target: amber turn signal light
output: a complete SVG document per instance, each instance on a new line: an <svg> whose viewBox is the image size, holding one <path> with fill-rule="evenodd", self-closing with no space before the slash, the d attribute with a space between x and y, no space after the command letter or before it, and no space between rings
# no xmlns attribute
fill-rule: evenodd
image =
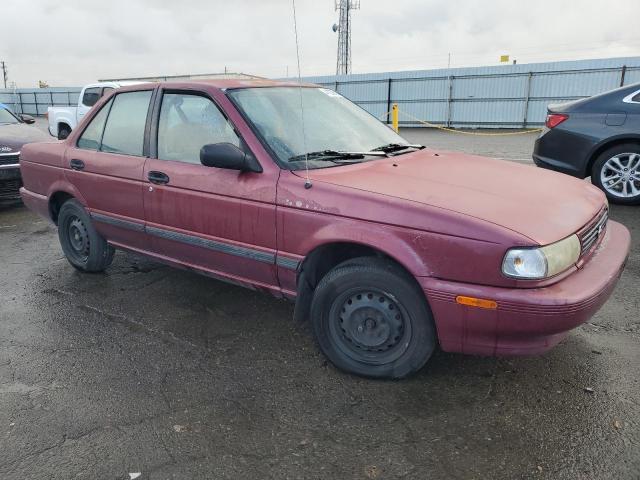
<svg viewBox="0 0 640 480"><path fill-rule="evenodd" d="M456 296L456 303L463 305L481 308L490 309L497 309L497 302L490 300L482 299L473 297L461 296Z"/></svg>

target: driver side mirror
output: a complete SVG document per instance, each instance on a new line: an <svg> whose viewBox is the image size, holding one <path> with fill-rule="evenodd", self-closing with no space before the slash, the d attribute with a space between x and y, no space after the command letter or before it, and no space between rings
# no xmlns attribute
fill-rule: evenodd
<svg viewBox="0 0 640 480"><path fill-rule="evenodd" d="M203 146L200 151L200 160L203 166L237 170L245 172L252 172L261 173L263 170L257 160L251 155L246 153L236 146L230 143L217 143Z"/></svg>
<svg viewBox="0 0 640 480"><path fill-rule="evenodd" d="M24 123L29 124L34 124L35 122L35 121L34 117L31 116L26 114L22 114L21 113L20 118Z"/></svg>

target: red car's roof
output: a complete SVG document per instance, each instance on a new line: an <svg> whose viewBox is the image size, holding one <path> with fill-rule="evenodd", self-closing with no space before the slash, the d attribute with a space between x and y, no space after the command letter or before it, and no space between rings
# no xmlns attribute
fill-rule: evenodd
<svg viewBox="0 0 640 480"><path fill-rule="evenodd" d="M142 83L131 86L124 87L123 90L136 90L151 84L158 84L164 87L175 88L193 87L194 86L213 87L219 89L252 88L261 87L296 87L300 86L307 87L317 87L319 86L311 83L303 83L301 84L294 80L290 81L283 81L264 79L211 79L209 80L188 80L176 82L156 82Z"/></svg>

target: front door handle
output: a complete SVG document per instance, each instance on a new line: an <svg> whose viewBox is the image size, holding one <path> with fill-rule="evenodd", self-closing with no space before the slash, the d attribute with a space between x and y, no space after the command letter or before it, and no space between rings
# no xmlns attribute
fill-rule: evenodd
<svg viewBox="0 0 640 480"><path fill-rule="evenodd" d="M169 177L165 173L157 171L152 171L148 172L148 178L151 183L158 184L165 184L169 183Z"/></svg>
<svg viewBox="0 0 640 480"><path fill-rule="evenodd" d="M74 170L83 170L85 167L85 163L81 160L76 159L72 159L71 161L70 159L70 168Z"/></svg>

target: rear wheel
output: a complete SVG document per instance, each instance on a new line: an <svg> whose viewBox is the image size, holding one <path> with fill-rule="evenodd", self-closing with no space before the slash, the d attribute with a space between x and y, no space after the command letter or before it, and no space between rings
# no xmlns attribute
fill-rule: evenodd
<svg viewBox="0 0 640 480"><path fill-rule="evenodd" d="M640 204L640 146L636 144L624 144L609 149L601 154L595 161L592 172L592 183L602 189L612 203L631 205Z"/></svg>
<svg viewBox="0 0 640 480"><path fill-rule="evenodd" d="M381 259L365 257L340 264L328 273L317 286L311 306L311 316L314 335L321 350L335 366L350 373L375 378L401 378L419 370L431 356L436 344L436 334L431 313L422 293L411 278L391 262Z"/></svg>
<svg viewBox="0 0 640 480"><path fill-rule="evenodd" d="M58 134L57 138L60 140L64 140L65 139L69 136L71 132L71 128L68 126L64 124L63 124L59 126L58 130Z"/></svg>
<svg viewBox="0 0 640 480"><path fill-rule="evenodd" d="M71 265L84 272L98 272L102 271L111 264L115 251L95 229L87 212L77 200L69 200L61 206L58 217L58 229L59 239L64 253Z"/></svg>

